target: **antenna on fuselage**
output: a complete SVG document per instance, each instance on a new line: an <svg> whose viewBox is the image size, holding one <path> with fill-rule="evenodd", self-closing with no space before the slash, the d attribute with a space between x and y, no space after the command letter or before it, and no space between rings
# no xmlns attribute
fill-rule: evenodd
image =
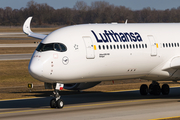
<svg viewBox="0 0 180 120"><path fill-rule="evenodd" d="M129 19L126 19L125 24L127 24L128 20Z"/></svg>

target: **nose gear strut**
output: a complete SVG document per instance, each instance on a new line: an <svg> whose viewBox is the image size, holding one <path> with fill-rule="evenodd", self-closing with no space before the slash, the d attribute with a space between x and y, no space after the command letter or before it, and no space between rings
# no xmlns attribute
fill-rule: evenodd
<svg viewBox="0 0 180 120"><path fill-rule="evenodd" d="M51 99L50 103L50 107L53 108L63 108L64 104L63 100L62 100L60 95L59 92L60 91L63 89L64 85L65 84L58 83L57 82L53 92L53 95L50 95L54 97L55 98Z"/></svg>

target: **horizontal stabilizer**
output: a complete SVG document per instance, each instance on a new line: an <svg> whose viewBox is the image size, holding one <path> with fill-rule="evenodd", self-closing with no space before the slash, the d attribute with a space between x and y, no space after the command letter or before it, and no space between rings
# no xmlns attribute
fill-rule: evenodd
<svg viewBox="0 0 180 120"><path fill-rule="evenodd" d="M29 37L38 38L36 39L41 39L41 40L45 38L47 35L35 33L34 34L31 30L30 25L32 18L33 17L28 17L23 26L23 32L29 36Z"/></svg>

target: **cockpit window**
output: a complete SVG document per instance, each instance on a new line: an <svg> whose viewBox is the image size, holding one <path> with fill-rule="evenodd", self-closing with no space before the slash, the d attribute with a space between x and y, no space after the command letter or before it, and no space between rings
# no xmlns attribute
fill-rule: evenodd
<svg viewBox="0 0 180 120"><path fill-rule="evenodd" d="M52 43L46 44L40 43L36 50L40 52L53 50L54 51L64 52L67 51L67 48L64 44L60 43Z"/></svg>
<svg viewBox="0 0 180 120"><path fill-rule="evenodd" d="M59 44L55 43L57 44L54 44L54 50L59 51L61 50Z"/></svg>

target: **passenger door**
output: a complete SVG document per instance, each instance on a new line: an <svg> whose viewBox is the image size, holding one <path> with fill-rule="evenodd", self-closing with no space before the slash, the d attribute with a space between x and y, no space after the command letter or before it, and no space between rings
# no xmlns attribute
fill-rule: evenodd
<svg viewBox="0 0 180 120"><path fill-rule="evenodd" d="M86 58L89 59L94 59L95 57L94 48L93 43L90 37L83 37L83 39L86 49Z"/></svg>
<svg viewBox="0 0 180 120"><path fill-rule="evenodd" d="M151 48L151 56L157 56L157 44L154 37L152 36L154 35L149 35L147 36L150 42Z"/></svg>

